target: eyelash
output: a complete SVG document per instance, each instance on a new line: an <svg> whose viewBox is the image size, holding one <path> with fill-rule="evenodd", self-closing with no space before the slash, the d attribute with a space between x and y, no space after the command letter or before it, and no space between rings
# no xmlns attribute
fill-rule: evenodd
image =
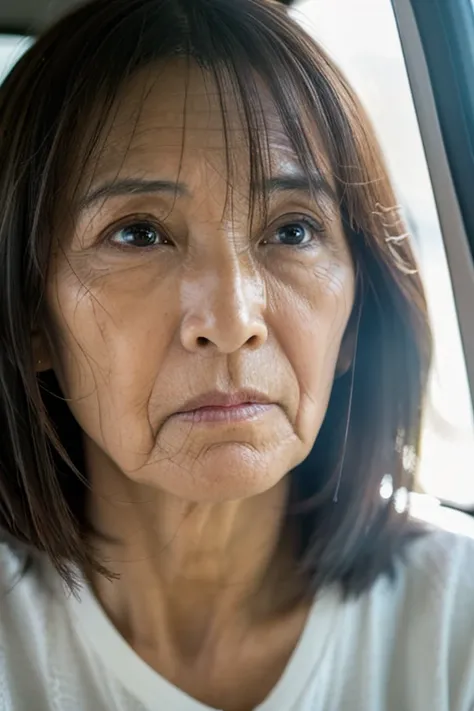
<svg viewBox="0 0 474 711"><path fill-rule="evenodd" d="M277 224L273 223L270 227L275 235L280 229L292 226L303 226L310 229L315 235L307 244L299 245L287 245L283 244L279 246L296 249L300 251L312 249L321 242L321 237L325 232L324 224L304 214L289 214L280 219ZM259 244L266 243L272 246L265 238Z"/></svg>
<svg viewBox="0 0 474 711"><path fill-rule="evenodd" d="M144 227L153 229L161 238L171 242L171 238L169 238L165 229L153 217L146 215L134 215L127 218L120 223L109 228L99 241L99 246L103 245L110 246L114 249L128 252L132 250L137 253L168 245L161 243L157 245L153 245L142 247L135 247L132 245L114 243L112 238L122 231L136 227Z"/></svg>
<svg viewBox="0 0 474 711"><path fill-rule="evenodd" d="M167 234L166 230L153 218L149 216L140 216L130 216L125 222L108 230L104 237L99 242L105 243L116 249L123 251L128 251L132 250L137 253L166 246L173 242ZM258 244L263 244L267 246L280 246L294 249L301 251L313 248L320 242L321 235L325 233L325 228L323 224L308 216L303 214L288 214L278 220L279 224L272 223L268 228L273 230L272 236L276 235L279 230L293 226L303 226L315 233L316 237L305 244L299 245L272 244L267 238L260 239ZM137 227L146 228L152 228L160 237L166 241L159 244L137 247L131 245L114 243L112 238L122 231L128 229Z"/></svg>

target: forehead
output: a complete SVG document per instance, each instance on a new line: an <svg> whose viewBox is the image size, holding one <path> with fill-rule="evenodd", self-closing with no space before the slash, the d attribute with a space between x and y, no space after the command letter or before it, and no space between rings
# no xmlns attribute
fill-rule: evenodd
<svg viewBox="0 0 474 711"><path fill-rule="evenodd" d="M218 86L211 72L184 58L177 58L164 62L157 63L128 79L121 89L103 130L87 172L91 179L125 171L167 173L169 177L199 163L213 166L220 172L231 162L241 175L248 172L251 157L249 153L249 127L241 97L237 95L227 74L222 73L222 83ZM261 162L268 175L283 169L298 169L298 161L290 140L283 127L277 107L263 83L256 77L254 87L247 99L251 106L254 127L257 131ZM308 132L323 173L329 172L315 126Z"/></svg>

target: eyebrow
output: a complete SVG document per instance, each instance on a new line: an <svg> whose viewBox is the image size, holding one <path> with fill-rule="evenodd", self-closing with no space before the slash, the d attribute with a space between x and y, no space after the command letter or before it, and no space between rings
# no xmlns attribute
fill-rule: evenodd
<svg viewBox="0 0 474 711"><path fill-rule="evenodd" d="M321 174L317 174L309 176L305 174L297 173L294 174L282 175L270 178L264 182L264 190L269 194L288 191L297 191L309 194L325 194L332 199L336 199L335 190L325 178Z"/></svg>
<svg viewBox="0 0 474 711"><path fill-rule="evenodd" d="M105 183L92 190L79 200L77 207L79 212L86 210L99 201L121 196L160 193L167 193L177 197L189 196L190 192L186 185L172 181L125 178ZM309 177L303 174L289 174L276 176L264 181L263 188L267 194L272 195L279 192L296 191L312 194L322 193L335 200L335 192L329 183L319 174Z"/></svg>
<svg viewBox="0 0 474 711"><path fill-rule="evenodd" d="M78 210L83 211L89 208L98 201L110 198L136 194L167 193L177 196L189 195L189 191L185 185L171 181L159 180L131 179L126 178L105 183L88 193L78 201Z"/></svg>

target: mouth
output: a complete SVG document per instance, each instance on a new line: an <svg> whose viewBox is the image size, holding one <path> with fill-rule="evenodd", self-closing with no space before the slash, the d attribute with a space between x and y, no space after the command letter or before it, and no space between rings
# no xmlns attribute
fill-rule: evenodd
<svg viewBox="0 0 474 711"><path fill-rule="evenodd" d="M225 393L214 391L189 401L174 416L180 420L197 424L212 423L233 423L253 421L263 416L275 407L275 403L270 400L266 395L253 391L243 391L232 393Z"/></svg>

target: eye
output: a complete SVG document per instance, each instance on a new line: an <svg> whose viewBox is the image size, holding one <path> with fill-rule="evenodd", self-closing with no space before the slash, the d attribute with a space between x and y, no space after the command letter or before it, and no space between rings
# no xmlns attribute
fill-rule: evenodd
<svg viewBox="0 0 474 711"><path fill-rule="evenodd" d="M320 234L325 231L323 225L310 218L305 216L286 221L271 232L270 236L263 240L263 244L279 244L284 246L305 248L315 244L320 241Z"/></svg>
<svg viewBox="0 0 474 711"><path fill-rule="evenodd" d="M168 239L158 227L149 221L138 221L126 225L116 230L109 236L108 241L114 245L121 247L137 248L140 249L151 248L160 245L169 243Z"/></svg>

